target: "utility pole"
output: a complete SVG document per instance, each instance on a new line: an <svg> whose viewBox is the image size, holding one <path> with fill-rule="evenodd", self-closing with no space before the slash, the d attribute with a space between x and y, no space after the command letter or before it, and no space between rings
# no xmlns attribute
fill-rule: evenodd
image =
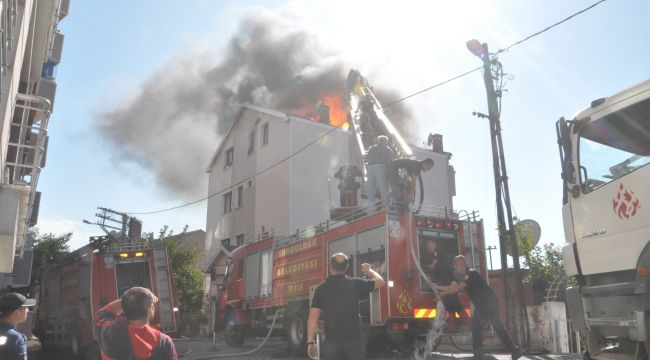
<svg viewBox="0 0 650 360"><path fill-rule="evenodd" d="M513 331L514 340L518 343L518 329L522 329L525 336L526 345L530 345L530 337L528 329L528 323L519 258L519 252L515 234L511 206L507 173L501 133L500 118L500 106L501 88L495 89L494 81L499 82L503 76L501 65L496 57L489 53L488 45L477 40L469 40L467 44L468 49L483 61L483 69L484 81L487 93L488 109L488 115L477 113L473 113L481 118L485 118L489 120L492 150L496 200L501 263L504 286L504 296L508 321ZM525 325L521 327L518 326L512 304L508 279L508 269L506 248L508 237L510 239L517 292L521 317Z"/></svg>
<svg viewBox="0 0 650 360"><path fill-rule="evenodd" d="M491 252L492 250L496 250L498 248L495 246L489 246L488 245L487 250L489 254L490 264L490 270L493 270L493 266Z"/></svg>

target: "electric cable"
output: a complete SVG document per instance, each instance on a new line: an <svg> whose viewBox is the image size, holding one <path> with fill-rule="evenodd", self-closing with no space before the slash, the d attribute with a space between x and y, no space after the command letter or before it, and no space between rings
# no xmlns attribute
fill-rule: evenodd
<svg viewBox="0 0 650 360"><path fill-rule="evenodd" d="M147 215L160 213L177 209L195 204L204 201L221 193L226 190L250 180L272 169L289 160L306 149L310 146L324 138L341 127L344 123L336 126L294 152L268 167L245 178L239 182L223 188L213 193L199 199L190 202L175 206L159 210L142 212L123 212L129 215Z"/></svg>
<svg viewBox="0 0 650 360"><path fill-rule="evenodd" d="M599 0L599 1L559 21L516 42L494 53L494 56L508 51L514 47L523 43L553 28L558 26L579 15L589 10L606 1L607 0ZM461 78L481 69L482 66L470 70L466 72L432 86L425 88L414 93L401 98L384 105L382 109L384 109L408 99L443 85L457 79Z"/></svg>
<svg viewBox="0 0 650 360"><path fill-rule="evenodd" d="M494 55L506 52L514 47L539 35L585 12L606 1L607 0L599 0L599 1L563 19L504 48L497 51ZM394 101L382 106L383 110L403 101L451 82L464 77L470 74L482 69L482 65L460 74ZM159 210L138 212L124 212L129 215L150 215L174 210L196 204L215 196L232 187L233 186L229 186L199 199L190 202ZM250 176L241 181L240 184L254 178L261 174L266 172L290 159L294 156L303 151L308 147L329 135L331 133L342 126L344 124L340 124L300 149L261 171Z"/></svg>

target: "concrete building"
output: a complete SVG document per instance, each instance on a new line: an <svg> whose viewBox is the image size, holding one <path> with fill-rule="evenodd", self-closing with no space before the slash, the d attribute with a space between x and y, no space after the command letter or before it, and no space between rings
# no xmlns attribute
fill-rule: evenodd
<svg viewBox="0 0 650 360"><path fill-rule="evenodd" d="M352 131L271 109L253 105L243 105L241 109L213 155L207 169L209 176L209 197L206 226L206 255L204 263L206 307L210 307L209 313L215 311L219 285L223 284L223 273L230 250L247 243L270 237L284 237L313 226L317 226L330 219L330 210L341 206L336 174L342 166L356 166L362 168L362 156ZM419 159L430 157L436 162L434 168L422 177L426 187L424 205L452 209L452 200L455 195L453 169L449 164L451 154L443 152L440 136L440 148L436 152L427 149L412 147L415 156ZM357 203L363 206L362 191L358 191Z"/></svg>
<svg viewBox="0 0 650 360"><path fill-rule="evenodd" d="M37 223L41 194L37 190L39 175L45 164L48 140L47 129L49 118L52 112L56 90L55 73L61 59L64 36L57 30L58 23L68 14L69 0L13 0L2 2L0 6L0 26L1 30L0 53L0 289L10 286L24 286L29 283L31 264L30 244L27 238L27 230Z"/></svg>

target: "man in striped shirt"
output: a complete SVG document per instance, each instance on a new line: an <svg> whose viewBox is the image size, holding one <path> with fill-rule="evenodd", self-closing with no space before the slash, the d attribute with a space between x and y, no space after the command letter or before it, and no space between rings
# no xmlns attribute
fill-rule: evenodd
<svg viewBox="0 0 650 360"><path fill-rule="evenodd" d="M392 161L395 157L393 150L388 145L388 138L382 135L377 137L377 143L369 148L366 158L367 166L367 212L372 213L375 209L375 201L377 189L379 190L382 208L387 206L389 197L388 188L388 182L385 169L386 165Z"/></svg>

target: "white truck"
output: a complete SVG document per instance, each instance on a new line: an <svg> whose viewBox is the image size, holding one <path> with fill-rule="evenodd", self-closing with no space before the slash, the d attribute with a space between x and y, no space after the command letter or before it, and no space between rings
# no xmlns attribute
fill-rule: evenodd
<svg viewBox="0 0 650 360"><path fill-rule="evenodd" d="M576 277L577 285L566 290L570 317L575 330L583 334L587 347L584 358L621 358L650 359L650 165L650 102L650 79L609 97L594 100L589 108L581 112L572 120L560 119L556 124L562 169L563 191L563 218L566 242L562 250L567 275Z"/></svg>

